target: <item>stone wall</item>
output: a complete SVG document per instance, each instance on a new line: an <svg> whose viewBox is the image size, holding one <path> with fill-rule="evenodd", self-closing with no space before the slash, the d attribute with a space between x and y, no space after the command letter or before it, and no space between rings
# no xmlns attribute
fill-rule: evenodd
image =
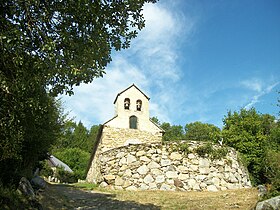
<svg viewBox="0 0 280 210"><path fill-rule="evenodd" d="M162 137L162 133L158 132L159 133L151 133L146 131L142 131L137 129L114 128L114 127L107 126L105 125L103 129L103 131L100 144L100 149L102 152L115 148L132 144L153 143L157 143L161 142Z"/></svg>
<svg viewBox="0 0 280 210"><path fill-rule="evenodd" d="M238 162L236 150L229 148L229 152L225 158L218 160L213 160L209 158L201 157L193 151L203 143L197 142L187 142L189 150L188 154L179 153L175 149L177 144L163 145L159 143L151 144L129 145L110 150L102 153L101 150L95 157L95 167L88 175L87 180L91 182L95 172L95 180L103 186L109 185L117 189L136 190L176 190L187 191L191 190L202 191L213 191L251 187L247 170Z"/></svg>

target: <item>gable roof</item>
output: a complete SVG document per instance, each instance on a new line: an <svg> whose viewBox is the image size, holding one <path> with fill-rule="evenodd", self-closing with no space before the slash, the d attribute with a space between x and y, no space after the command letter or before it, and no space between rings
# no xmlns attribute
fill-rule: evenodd
<svg viewBox="0 0 280 210"><path fill-rule="evenodd" d="M52 154L49 159L48 158L50 164L51 164L52 167L60 167L64 168L64 170L69 172L71 173L73 172L71 168L66 164L54 156Z"/></svg>
<svg viewBox="0 0 280 210"><path fill-rule="evenodd" d="M123 93L129 89L134 86L137 90L143 94L149 101L151 99L145 94L134 84L133 84L127 88L119 93L117 95L115 99L113 104L115 104L117 100L118 96L119 96Z"/></svg>

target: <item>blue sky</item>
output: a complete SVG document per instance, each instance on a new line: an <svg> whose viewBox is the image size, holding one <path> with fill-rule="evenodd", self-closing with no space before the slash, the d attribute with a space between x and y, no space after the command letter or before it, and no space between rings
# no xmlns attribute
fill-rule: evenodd
<svg viewBox="0 0 280 210"><path fill-rule="evenodd" d="M261 113L266 113L278 116L279 109L276 105L280 89L280 0L272 0L161 0L156 4L146 4L143 11L146 22L146 26L132 42L129 49L118 52L113 52L112 61L106 69L106 75L102 78L95 79L92 84L83 84L75 88L75 96L62 96L65 111L69 113L69 117L75 117L75 121L81 121L88 127L95 124L101 124L114 116L114 109L113 102L117 93L134 83L150 97L150 116L157 116L160 121L183 126L187 123L198 121L209 123L222 127L222 120L229 110L237 111L241 108L255 107Z"/></svg>

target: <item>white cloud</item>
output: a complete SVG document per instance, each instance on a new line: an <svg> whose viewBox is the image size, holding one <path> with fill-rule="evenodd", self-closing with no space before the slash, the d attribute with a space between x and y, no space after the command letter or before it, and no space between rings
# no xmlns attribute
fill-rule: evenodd
<svg viewBox="0 0 280 210"><path fill-rule="evenodd" d="M261 92L263 88L263 84L264 85L262 81L260 79L254 78L253 79L245 80L241 82L241 85L249 89L250 90L256 91L257 92Z"/></svg>
<svg viewBox="0 0 280 210"><path fill-rule="evenodd" d="M75 95L70 98L66 96L62 97L66 102L66 110L72 110L71 115L77 115L76 120L82 120L88 127L92 124L103 123L114 116L114 111L113 102L117 93L134 83L148 95L151 97L150 106L150 111L152 116L156 116L163 121L170 121L170 116L176 109L179 106L177 98L181 93L174 89L183 90L177 84L182 74L181 69L177 66L177 61L179 54L177 50L182 35L186 39L193 29L194 23L191 19L187 19L184 15L175 13L177 12L169 6L173 4L159 2L156 4L145 4L143 14L146 20L146 26L139 34L137 38L132 41L130 49L119 52L113 53L113 61L106 70L107 74L102 78L97 79L91 84L84 84L74 89Z"/></svg>
<svg viewBox="0 0 280 210"><path fill-rule="evenodd" d="M275 82L265 87L258 85L262 82L259 80L260 81L256 83L252 83L253 85L248 87L253 87L251 88L259 93L255 95L251 98L251 101L244 106L245 109L249 109L255 105L255 104L259 102L261 97L270 93L280 82Z"/></svg>

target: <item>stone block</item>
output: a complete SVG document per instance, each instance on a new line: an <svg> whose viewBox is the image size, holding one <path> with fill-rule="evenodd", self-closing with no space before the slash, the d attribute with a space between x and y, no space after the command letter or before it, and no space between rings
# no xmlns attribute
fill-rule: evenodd
<svg viewBox="0 0 280 210"><path fill-rule="evenodd" d="M210 171L209 167L204 167L206 168L202 167L204 168L199 168L199 173L202 174L206 174L206 175L210 173Z"/></svg>
<svg viewBox="0 0 280 210"><path fill-rule="evenodd" d="M189 178L189 174L180 173L178 177L178 179L185 181Z"/></svg>
<svg viewBox="0 0 280 210"><path fill-rule="evenodd" d="M149 169L146 165L144 165L140 166L137 170L137 172L142 175L148 174L146 173L150 170Z"/></svg>
<svg viewBox="0 0 280 210"><path fill-rule="evenodd" d="M115 186L122 186L124 183L124 181L121 177L117 176L115 180Z"/></svg>
<svg viewBox="0 0 280 210"><path fill-rule="evenodd" d="M207 185L207 190L211 192L217 192L218 190L216 186L214 185L209 185L208 187Z"/></svg>
<svg viewBox="0 0 280 210"><path fill-rule="evenodd" d="M131 191L137 191L138 190L137 187L134 186L130 186L126 188L126 190Z"/></svg>
<svg viewBox="0 0 280 210"><path fill-rule="evenodd" d="M149 190L157 190L157 186L155 182L154 184L153 182L149 184Z"/></svg>
<svg viewBox="0 0 280 210"><path fill-rule="evenodd" d="M167 166L171 165L171 160L167 159L161 159L161 163L160 161L161 166L164 166L162 167Z"/></svg>
<svg viewBox="0 0 280 210"><path fill-rule="evenodd" d="M199 167L201 168L205 168L205 167L209 168L210 164L210 161L207 159L205 158L201 159L203 158L199 159Z"/></svg>
<svg viewBox="0 0 280 210"><path fill-rule="evenodd" d="M146 154L146 152L142 150L140 152L139 150L136 154L136 157L140 157Z"/></svg>
<svg viewBox="0 0 280 210"><path fill-rule="evenodd" d="M160 175L156 176L155 182L158 183L163 183L165 180L165 176L163 175Z"/></svg>
<svg viewBox="0 0 280 210"><path fill-rule="evenodd" d="M127 164L130 164L136 161L136 157L130 154L128 154L127 157Z"/></svg>
<svg viewBox="0 0 280 210"><path fill-rule="evenodd" d="M146 166L150 169L154 169L162 167L157 163L153 161L151 162Z"/></svg>
<svg viewBox="0 0 280 210"><path fill-rule="evenodd" d="M189 159L194 159L195 157L196 156L192 153L188 154L188 156Z"/></svg>
<svg viewBox="0 0 280 210"><path fill-rule="evenodd" d="M141 183L139 189L142 190L148 190L149 188L149 186L143 183Z"/></svg>
<svg viewBox="0 0 280 210"><path fill-rule="evenodd" d="M171 189L171 186L164 183L163 183L160 188L160 190L162 190L166 191Z"/></svg>
<svg viewBox="0 0 280 210"><path fill-rule="evenodd" d="M170 155L170 159L173 160L181 160L182 159L182 155L177 152L172 152Z"/></svg>
<svg viewBox="0 0 280 210"><path fill-rule="evenodd" d="M159 169L151 169L150 171L152 175L158 176L156 175L161 175L164 173Z"/></svg>
<svg viewBox="0 0 280 210"><path fill-rule="evenodd" d="M178 172L174 171L167 171L166 173L166 177L169 178L178 178Z"/></svg>
<svg viewBox="0 0 280 210"><path fill-rule="evenodd" d="M154 178L149 174L147 175L146 175L144 179L144 183L149 184L153 182L154 182Z"/></svg>
<svg viewBox="0 0 280 210"><path fill-rule="evenodd" d="M141 156L140 159L140 161L146 162L150 162L152 160L150 159L149 158L145 156Z"/></svg>

